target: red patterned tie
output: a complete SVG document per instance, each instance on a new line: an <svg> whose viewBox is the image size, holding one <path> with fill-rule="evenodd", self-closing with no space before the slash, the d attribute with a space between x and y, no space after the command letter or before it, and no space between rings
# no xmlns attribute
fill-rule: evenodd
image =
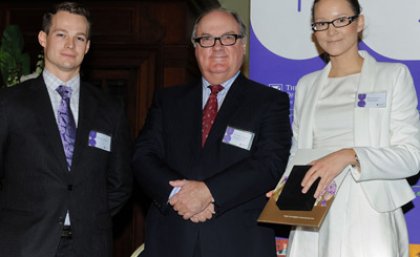
<svg viewBox="0 0 420 257"><path fill-rule="evenodd" d="M215 86L210 86L211 92L203 111L202 122L202 146L204 146L207 138L217 114L218 108L217 98L217 94L222 90L223 90L223 86L219 85L213 85Z"/></svg>

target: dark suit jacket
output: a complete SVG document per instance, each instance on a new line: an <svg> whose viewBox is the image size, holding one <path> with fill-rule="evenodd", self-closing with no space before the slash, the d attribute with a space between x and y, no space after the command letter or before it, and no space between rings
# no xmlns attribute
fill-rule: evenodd
<svg viewBox="0 0 420 257"><path fill-rule="evenodd" d="M131 190L132 177L130 170L129 132L122 106L118 105L108 98L98 89L83 82L80 88L79 118L75 148L71 173L67 170L65 156L49 96L42 76L17 86L0 91L0 175L2 186L0 193L0 257L54 257L59 241L66 211L70 211L74 247L78 257L96 257L112 256L112 234L111 215L115 213L128 198ZM92 130L111 136L111 152L88 146L88 134Z"/></svg>
<svg viewBox="0 0 420 257"><path fill-rule="evenodd" d="M195 245L199 244L203 257L261 257L276 256L274 234L271 228L257 224L257 218L267 200L264 194L275 187L285 168L288 158L291 141L291 134L289 122L289 99L287 94L256 83L240 75L231 87L217 116L204 148L201 147L202 89L201 82L185 86L169 88L157 93L149 114L147 122L137 141L133 162L134 171L138 182L153 201L147 216L145 250L142 256L153 257L167 257L171 256L192 257ZM171 189L168 180L185 179L205 181L215 200L217 214L212 220L198 224L183 220L167 203ZM221 142L227 126L255 133L250 151Z"/></svg>

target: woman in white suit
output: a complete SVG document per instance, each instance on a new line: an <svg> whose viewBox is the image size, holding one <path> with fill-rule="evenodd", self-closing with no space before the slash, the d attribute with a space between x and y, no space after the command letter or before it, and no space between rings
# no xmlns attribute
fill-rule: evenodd
<svg viewBox="0 0 420 257"><path fill-rule="evenodd" d="M316 179L321 178L314 197L319 197L333 180L340 177L339 190L328 214L319 230L297 227L292 230L289 243L288 256L293 257L317 256L322 257L404 257L408 256L408 235L401 207L415 197L405 178L415 175L420 169L420 123L417 108L417 98L411 75L407 67L402 64L378 62L366 52L358 50L359 34L364 30L364 18L360 11L360 6L357 0L315 0L312 10L314 35L319 45L329 57L329 62L324 69L304 76L297 85L294 110L293 143L289 164L293 162L293 156L297 149L319 149L324 148L335 149L332 153L312 162L312 166L302 181L302 190L305 194Z"/></svg>

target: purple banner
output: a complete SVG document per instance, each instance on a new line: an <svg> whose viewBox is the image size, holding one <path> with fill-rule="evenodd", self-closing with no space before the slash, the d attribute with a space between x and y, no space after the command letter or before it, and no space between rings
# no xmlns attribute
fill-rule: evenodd
<svg viewBox="0 0 420 257"><path fill-rule="evenodd" d="M313 42L310 27L310 9L313 1L299 0L286 0L282 1L272 0L259 1L251 0L250 58L250 78L271 87L287 92L291 100L291 109L293 105L293 100L296 83L303 75L323 68L325 64L319 57ZM365 17L366 28L363 35L365 36L360 44L360 49L367 51L379 61L403 63L409 67L415 83L418 97L420 100L420 2L415 0L409 0L401 2L388 1L388 6L383 4L382 0L376 0L364 1L360 1L364 11L370 16ZM413 189L417 196L406 213L407 224L411 246L411 256L420 251L420 181L414 181ZM278 244L279 252L281 251L284 244L282 239ZM377 8L378 4L382 8Z"/></svg>

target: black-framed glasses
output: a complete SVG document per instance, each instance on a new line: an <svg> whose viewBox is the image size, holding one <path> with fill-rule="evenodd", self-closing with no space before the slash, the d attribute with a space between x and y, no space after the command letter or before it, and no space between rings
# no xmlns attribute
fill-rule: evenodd
<svg viewBox="0 0 420 257"><path fill-rule="evenodd" d="M340 17L331 21L324 21L316 22L312 23L312 30L315 31L323 31L328 29L330 24L331 24L336 28L344 27L349 25L360 16L358 15L353 15L355 16L345 17Z"/></svg>
<svg viewBox="0 0 420 257"><path fill-rule="evenodd" d="M216 37L208 35L203 36L194 38L193 39L194 42L199 44L201 47L206 48L213 47L216 43L217 39L219 41L221 45L225 46L229 46L234 45L237 41L237 39L241 39L245 36L237 34L236 34L225 34L219 37Z"/></svg>

